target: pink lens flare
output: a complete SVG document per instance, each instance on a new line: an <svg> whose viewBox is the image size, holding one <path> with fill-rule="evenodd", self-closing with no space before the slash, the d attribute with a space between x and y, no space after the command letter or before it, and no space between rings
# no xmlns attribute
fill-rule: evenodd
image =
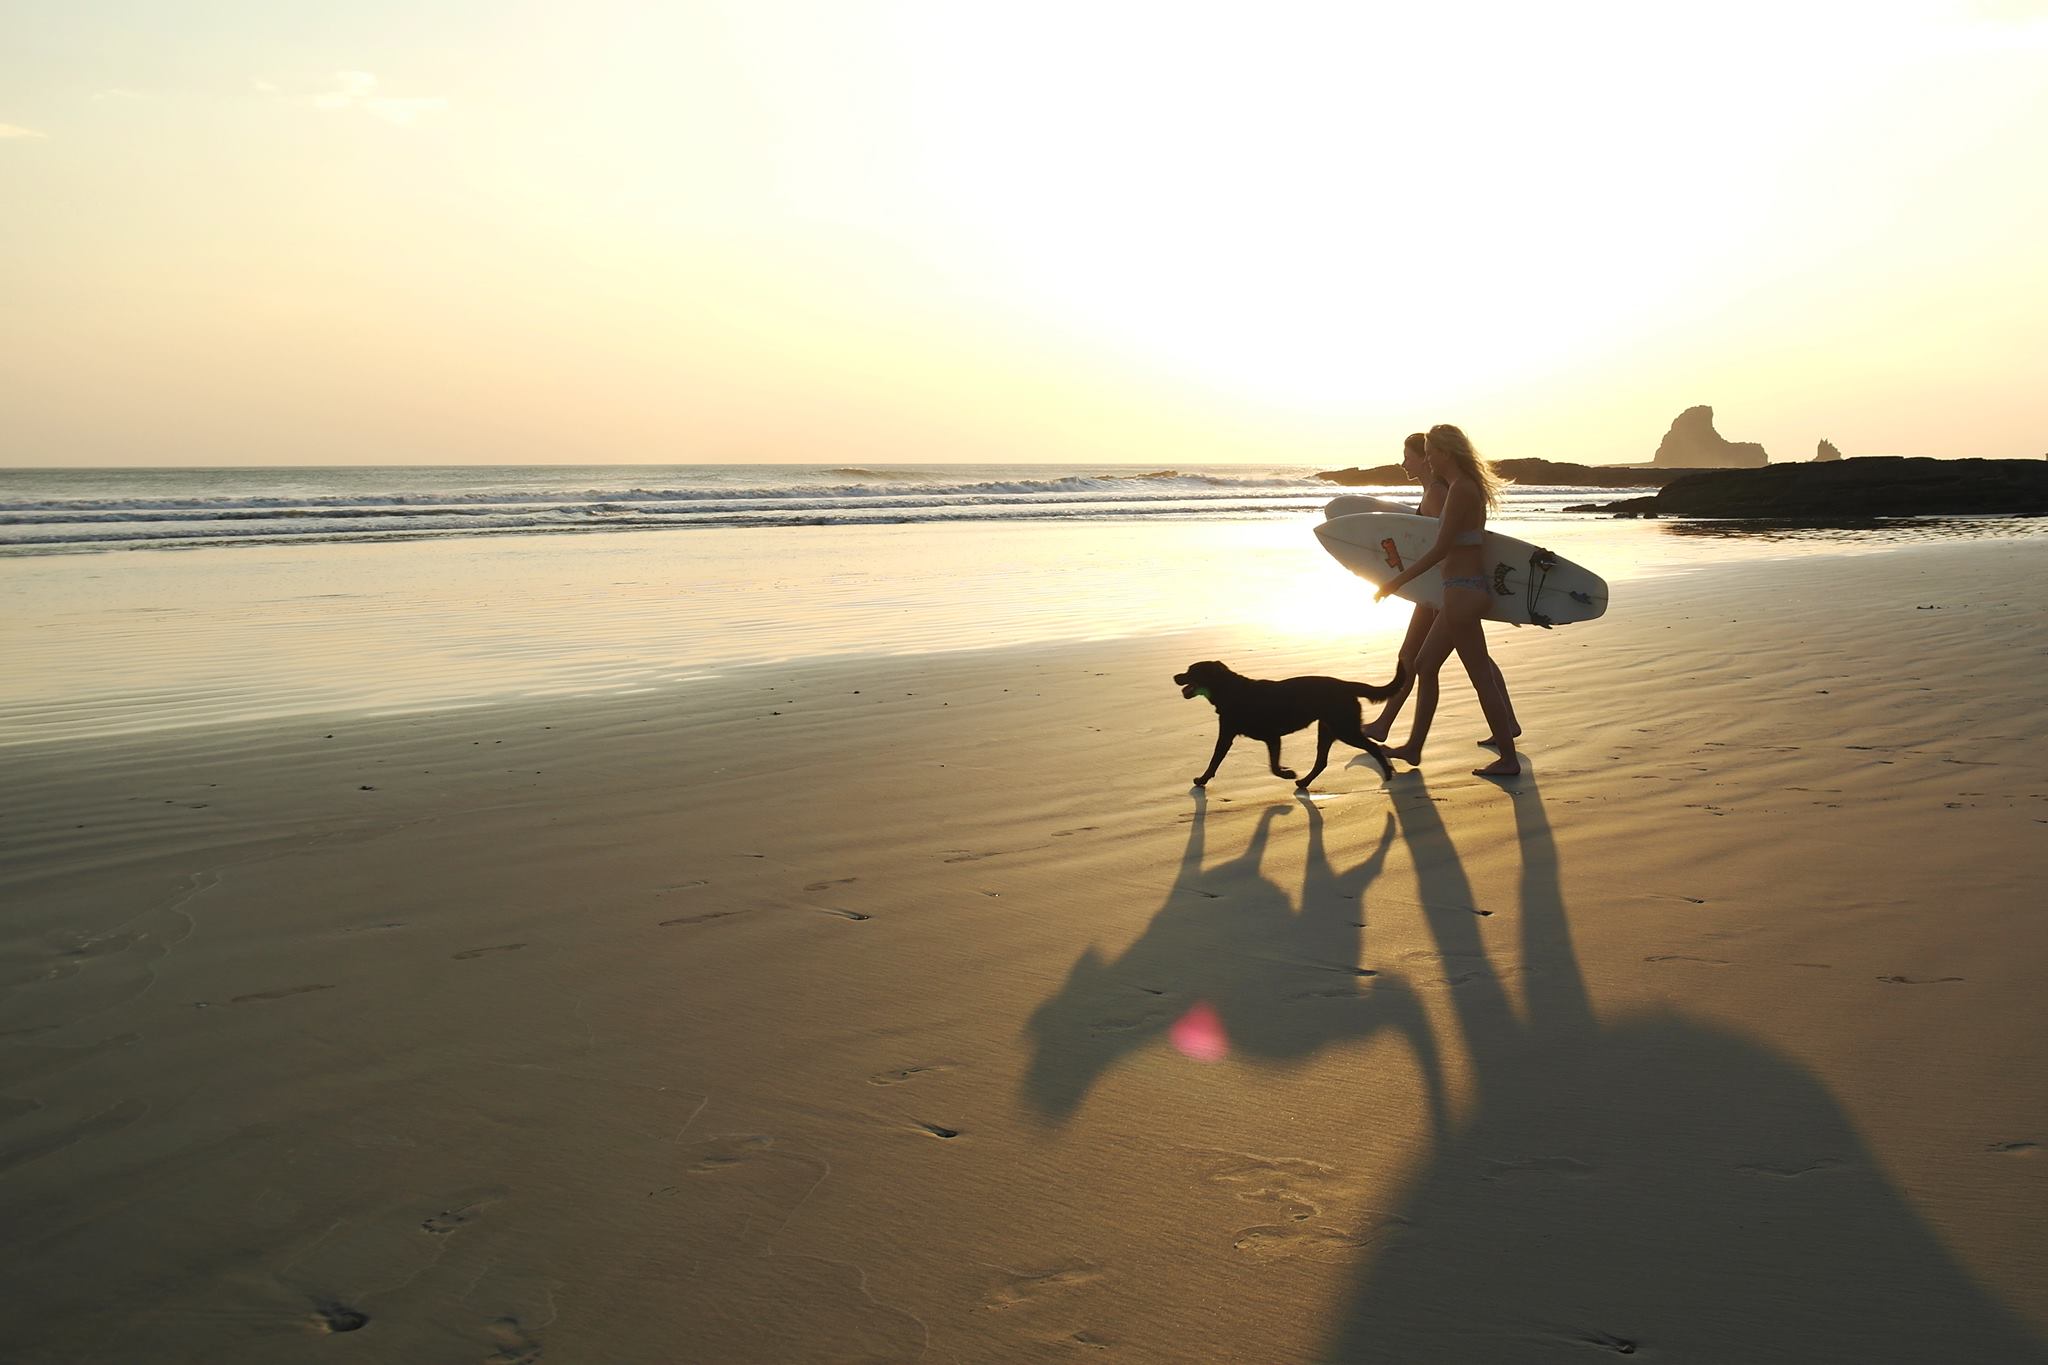
<svg viewBox="0 0 2048 1365"><path fill-rule="evenodd" d="M1206 1063L1222 1060L1228 1053L1227 1037L1219 1016L1208 1003L1198 1001L1170 1028L1170 1040L1175 1048L1190 1059Z"/></svg>

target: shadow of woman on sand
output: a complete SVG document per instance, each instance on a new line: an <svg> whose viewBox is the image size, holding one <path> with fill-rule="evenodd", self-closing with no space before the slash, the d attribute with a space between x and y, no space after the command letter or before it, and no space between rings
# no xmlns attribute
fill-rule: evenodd
<svg viewBox="0 0 2048 1365"><path fill-rule="evenodd" d="M1976 1282L1886 1175L1839 1105L1811 1072L1756 1040L1666 1008L1598 1015L1582 980L1561 895L1558 855L1533 775L1512 796L1520 848L1520 1012L1511 1005L1469 910L1474 895L1438 809L1418 776L1393 783L1393 809L1416 866L1429 927L1446 961L1456 1027L1472 1061L1475 1096L1398 1209L1398 1232L1365 1264L1319 1359L1352 1362L1587 1362L1607 1353L1722 1365L1826 1361L1873 1365L1956 1361L2043 1362L2048 1354L2029 1327Z"/></svg>
<svg viewBox="0 0 2048 1365"><path fill-rule="evenodd" d="M1196 1018L1195 1043L1211 1042L1237 1056L1276 1062L1301 1059L1334 1042L1363 1038L1386 1026L1407 1034L1420 1056L1439 1130L1444 1112L1426 1015L1405 982L1361 967L1367 888L1381 870L1395 832L1389 816L1371 853L1342 873L1327 861L1322 813L1309 798L1264 807L1242 855L1203 867L1208 810L1206 793L1196 791L1186 847L1174 883L1140 938L1112 962L1091 946L1080 955L1061 989L1034 1012L1027 1026L1033 1051L1024 1086L1027 1100L1039 1115L1058 1123L1073 1113L1102 1075L1123 1058L1170 1035ZM1260 869L1276 819L1296 810L1308 820L1308 842L1299 903Z"/></svg>

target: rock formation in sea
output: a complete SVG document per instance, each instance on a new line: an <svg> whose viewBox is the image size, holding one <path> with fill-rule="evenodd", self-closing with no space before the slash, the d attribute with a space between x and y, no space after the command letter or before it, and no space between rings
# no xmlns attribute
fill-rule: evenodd
<svg viewBox="0 0 2048 1365"><path fill-rule="evenodd" d="M1875 517L2002 514L2048 516L2048 467L2030 460L1939 459L1871 456L1850 461L1789 463L1753 470L1710 470L1674 479L1655 496L1566 509L1610 512L1620 516L1795 519L1824 523Z"/></svg>
<svg viewBox="0 0 2048 1365"><path fill-rule="evenodd" d="M1838 461L1843 458L1839 449L1830 441L1826 439L1819 440L1815 462L1822 462Z"/></svg>
<svg viewBox="0 0 2048 1365"><path fill-rule="evenodd" d="M1653 462L1654 466L1699 469L1762 467L1768 463L1768 455L1760 444L1752 442L1730 442L1715 430L1712 406L1698 405L1687 409L1676 418L1657 449Z"/></svg>

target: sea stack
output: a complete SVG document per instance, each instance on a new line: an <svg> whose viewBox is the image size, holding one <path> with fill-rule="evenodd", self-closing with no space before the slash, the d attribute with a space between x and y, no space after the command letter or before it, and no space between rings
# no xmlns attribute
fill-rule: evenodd
<svg viewBox="0 0 2048 1365"><path fill-rule="evenodd" d="M1843 457L1839 449L1830 441L1826 439L1819 440L1815 462L1822 462L1840 461Z"/></svg>
<svg viewBox="0 0 2048 1365"><path fill-rule="evenodd" d="M1687 409L1676 418L1657 449L1653 462L1657 466L1693 469L1740 468L1762 467L1768 463L1768 455L1760 444L1752 442L1731 442L1722 437L1714 427L1712 406L1698 405Z"/></svg>

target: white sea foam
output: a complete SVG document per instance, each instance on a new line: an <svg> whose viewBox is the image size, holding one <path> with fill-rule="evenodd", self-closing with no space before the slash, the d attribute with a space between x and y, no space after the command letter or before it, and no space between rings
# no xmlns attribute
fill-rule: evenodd
<svg viewBox="0 0 2048 1365"><path fill-rule="evenodd" d="M1286 467L1100 468L950 466L872 470L852 467L739 466L587 467L111 470L0 470L0 556L324 541L342 542L474 535L758 526L804 527L1002 520L1158 520L1200 515L1233 519L1294 517L1318 509L1336 488L1307 469ZM1516 489L1511 497L1520 509L1558 511L1578 490Z"/></svg>

